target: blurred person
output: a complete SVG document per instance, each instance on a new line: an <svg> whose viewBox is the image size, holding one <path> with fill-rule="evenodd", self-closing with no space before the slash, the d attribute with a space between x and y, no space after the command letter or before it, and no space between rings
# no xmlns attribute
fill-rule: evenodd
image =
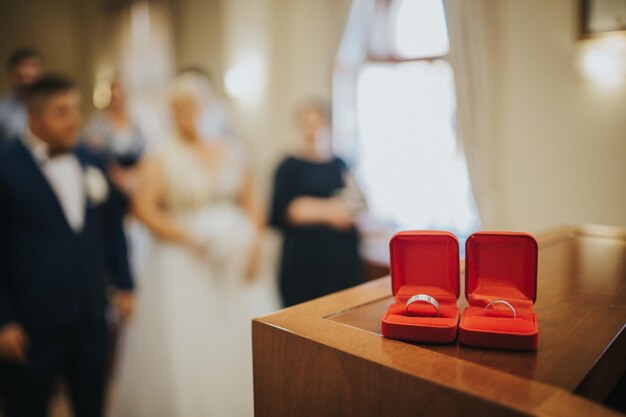
<svg viewBox="0 0 626 417"><path fill-rule="evenodd" d="M91 118L85 131L85 144L91 149L104 155L108 161L111 178L118 189L127 195L131 195L138 188L138 176L137 169L138 163L142 156L146 145L146 140L138 124L130 114L127 104L125 89L120 79L115 79L110 85L110 102L104 110L96 112Z"/></svg>
<svg viewBox="0 0 626 417"><path fill-rule="evenodd" d="M280 165L275 175L270 223L283 232L284 239L280 264L279 283L284 306L291 306L362 283L362 266L359 254L359 236L355 225L357 212L362 209L362 201L353 206L348 195L355 193L356 187L343 160L333 155L330 124L330 110L327 104L320 100L311 100L300 108L297 115L297 120L303 139L301 148L295 155L287 157Z"/></svg>
<svg viewBox="0 0 626 417"><path fill-rule="evenodd" d="M115 77L109 86L110 96L109 102L105 108L94 113L91 117L84 131L83 143L87 148L103 157L106 163L108 175L113 185L120 194L124 213L124 230L127 238L128 254L133 276L137 276L144 265L145 254L149 243L148 233L141 223L130 212L130 200L140 186L139 181L139 163L145 150L146 140L136 120L129 111L126 90L120 77ZM114 368L118 347L118 336L123 327L118 325L111 326L110 339L111 352L109 368Z"/></svg>
<svg viewBox="0 0 626 417"><path fill-rule="evenodd" d="M207 140L214 140L227 137L232 136L231 118L224 102L215 92L211 91L212 96L211 103L211 107L210 111L203 112L199 124L199 129L203 137ZM200 66L188 66L179 71L178 76L190 76L205 80L209 88L211 87L211 76L207 70Z"/></svg>
<svg viewBox="0 0 626 417"><path fill-rule="evenodd" d="M24 96L27 89L31 85L38 79L41 74L42 68L42 58L38 51L31 48L18 48L11 53L7 61L6 69L11 89L0 101L0 143L6 142L24 133L27 125L27 112L24 103Z"/></svg>
<svg viewBox="0 0 626 417"><path fill-rule="evenodd" d="M112 415L118 417L151 417L252 416L253 406L250 324L253 299L247 296L248 283L256 274L263 217L253 189L250 170L241 148L226 140L209 140L202 135L201 122L205 112L210 111L213 98L207 79L193 74L181 74L174 80L171 95L171 106L175 131L170 141L157 153L146 157L142 164L142 185L134 201L134 211L150 230L154 236L145 276L138 279L137 316L126 330L117 374Z"/></svg>
<svg viewBox="0 0 626 417"><path fill-rule="evenodd" d="M74 82L60 75L44 75L30 87L25 96L30 126L20 138L6 145L0 153L0 356L3 368L1 373L6 394L6 416L47 416L51 393L59 376L66 380L74 416L102 416L107 353L107 329L106 323L108 280L118 289L113 300L120 318L126 319L132 312L132 282L129 270L119 200L106 179L102 161L87 151L76 147L81 119L79 107L80 97Z"/></svg>

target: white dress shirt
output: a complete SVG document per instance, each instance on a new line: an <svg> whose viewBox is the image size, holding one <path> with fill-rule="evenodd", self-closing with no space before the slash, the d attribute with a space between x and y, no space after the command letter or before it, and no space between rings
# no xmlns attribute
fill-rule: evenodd
<svg viewBox="0 0 626 417"><path fill-rule="evenodd" d="M57 156L50 157L47 144L29 130L26 135L26 145L31 151L41 170L55 194L61 206L66 219L68 223L74 232L80 232L84 225L86 202L83 170L79 161L74 153L69 153Z"/></svg>

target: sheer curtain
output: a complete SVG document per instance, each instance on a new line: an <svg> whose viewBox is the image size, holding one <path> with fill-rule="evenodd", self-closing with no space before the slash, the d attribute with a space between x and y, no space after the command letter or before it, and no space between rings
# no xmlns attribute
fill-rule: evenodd
<svg viewBox="0 0 626 417"><path fill-rule="evenodd" d="M355 174L370 203L370 216L364 230L365 246L369 240L383 242L385 248L388 241L386 234L399 229L451 229L461 237L470 233L482 224L477 217L463 153L458 144L456 126L455 72L448 61L448 38L442 0L355 0L353 4L339 51L334 75L333 94L336 152L355 165ZM381 252L374 248L371 253Z"/></svg>
<svg viewBox="0 0 626 417"><path fill-rule="evenodd" d="M484 228L498 228L502 223L499 193L500 188L497 163L498 159L497 140L495 136L496 119L494 115L496 106L495 95L496 78L494 53L497 40L493 26L496 22L497 2L488 0L445 0L450 41L449 60L455 72L457 103L457 124L458 136L463 146L476 203Z"/></svg>
<svg viewBox="0 0 626 417"><path fill-rule="evenodd" d="M169 136L171 128L169 123L167 103L167 89L174 72L174 52L172 42L173 34L170 10L166 2L143 0L112 5L107 15L108 37L102 56L97 65L96 74L96 84L107 83L114 78L120 77L125 85L131 112L141 127L150 148L159 144Z"/></svg>
<svg viewBox="0 0 626 417"><path fill-rule="evenodd" d="M376 0L341 0L344 5L341 9L344 15L337 22L341 29L336 32L337 50L335 67L333 72L332 89L333 119L333 132L335 152L351 163L356 157L355 151L358 136L356 108L357 80L357 74L360 67L367 59L369 42L370 37L369 33L374 16Z"/></svg>

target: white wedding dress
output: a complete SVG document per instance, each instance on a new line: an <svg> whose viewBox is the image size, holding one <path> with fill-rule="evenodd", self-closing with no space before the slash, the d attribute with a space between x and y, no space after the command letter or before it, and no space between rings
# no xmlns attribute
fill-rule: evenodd
<svg viewBox="0 0 626 417"><path fill-rule="evenodd" d="M174 140L163 148L159 158L163 169L163 207L169 217L178 225L208 243L208 249L204 257L179 244L153 239L147 260L138 280L136 313L120 341L119 359L115 373L111 416L116 417L245 417L253 415L252 370L250 322L253 315L272 308L273 301L267 288L259 288L245 282L244 273L250 244L254 236L254 229L250 221L236 203L236 196L241 186L244 159L236 146L227 147L218 173L211 174L191 148L179 140Z"/></svg>

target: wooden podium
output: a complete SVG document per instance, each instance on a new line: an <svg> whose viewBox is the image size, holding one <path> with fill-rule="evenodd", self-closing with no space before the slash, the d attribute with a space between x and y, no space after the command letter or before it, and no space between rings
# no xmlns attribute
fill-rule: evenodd
<svg viewBox="0 0 626 417"><path fill-rule="evenodd" d="M535 352L516 352L469 348L457 343L443 346L407 343L383 338L380 332L380 320L391 301L390 281L387 277L253 320L253 333L255 412L256 417L405 416L599 416L622 415L601 405L626 370L626 231L602 226L587 226L563 229L540 236L537 312L540 324L539 350ZM462 294L459 307L464 308L466 303Z"/></svg>

